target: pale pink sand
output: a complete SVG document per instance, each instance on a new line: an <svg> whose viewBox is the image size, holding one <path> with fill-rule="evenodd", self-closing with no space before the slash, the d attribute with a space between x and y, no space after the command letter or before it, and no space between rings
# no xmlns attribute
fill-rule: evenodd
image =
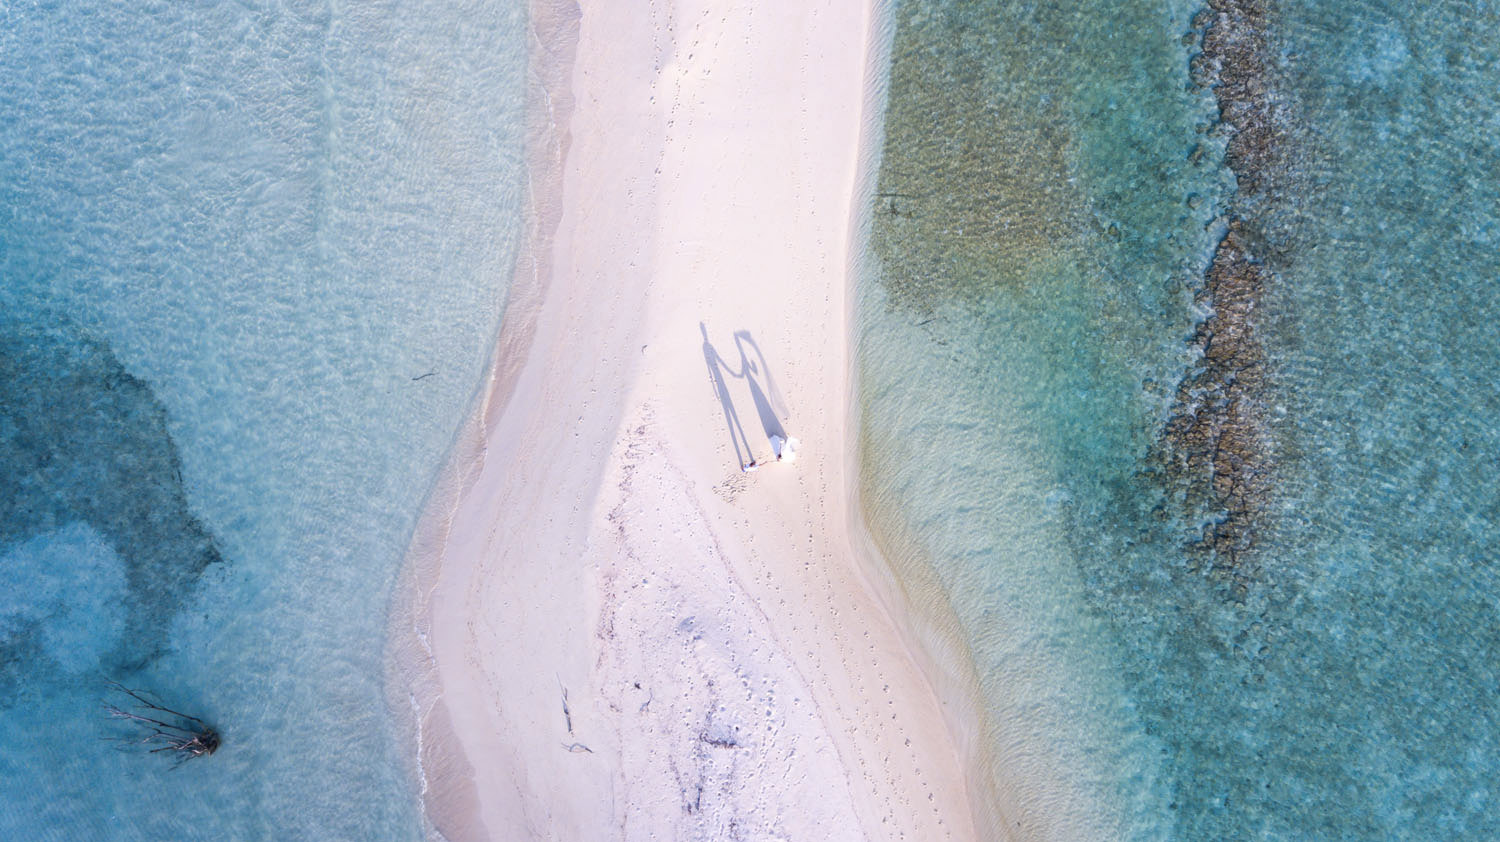
<svg viewBox="0 0 1500 842"><path fill-rule="evenodd" d="M983 791L969 795L964 772L977 728L962 665L939 668L900 603L898 588L865 542L852 495L848 301L861 142L875 96L865 88L868 51L879 44L866 0L741 4L583 2L581 13L537 8L533 49L533 220L489 388L432 500L395 611L399 695L412 709L429 827L449 839L971 839L995 821ZM707 362L702 322L710 347L735 371L743 365L734 332L747 330L759 349L752 377L779 424L802 442L797 460L742 474ZM755 457L772 453L749 380L724 374L726 388Z"/></svg>

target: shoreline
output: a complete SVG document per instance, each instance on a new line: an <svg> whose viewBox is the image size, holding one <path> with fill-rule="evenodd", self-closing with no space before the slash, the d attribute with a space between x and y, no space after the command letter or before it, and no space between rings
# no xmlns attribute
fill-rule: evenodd
<svg viewBox="0 0 1500 842"><path fill-rule="evenodd" d="M875 201L885 144L885 105L890 86L891 52L896 32L890 2L872 0L865 89L866 113L860 135L857 179L850 209L850 246L848 259L846 343L849 352L845 452L846 464L850 466L848 528L866 576L865 583L874 591L926 679L942 702L941 708L950 736L955 734L975 838L1015 839L1019 814L1013 792L1001 797L994 752L986 738L991 731L973 656L945 590L928 564L915 571L907 564L905 577L882 546L893 539L878 527L864 501L860 479L861 407L856 355L859 342L858 287L879 277L879 260L873 248ZM919 605L912 594L920 594L939 597L934 604Z"/></svg>
<svg viewBox="0 0 1500 842"><path fill-rule="evenodd" d="M560 214L563 167L570 139L568 124L573 109L571 79L579 18L578 4L572 0L529 0L524 181L527 194L519 248L504 311L484 379L423 506L390 601L387 642L386 696L397 721L398 739L412 750L410 773L417 785L425 836L455 842L490 838L479 815L474 773L448 713L431 644L431 596L441 569L443 548L451 533L454 512L480 476L488 450L487 433L512 396L531 344L537 314L546 293L551 268L544 255L550 249Z"/></svg>
<svg viewBox="0 0 1500 842"><path fill-rule="evenodd" d="M869 162L878 160L880 74L874 70L883 26L879 4L823 2L793 20L757 21L753 9L719 17L689 4L634 17L622 10L533 5L527 158L533 208L489 378L425 507L391 607L390 699L408 714L428 835L449 839L590 837L611 826L614 838L754 826L838 838L971 839L998 828L970 792L979 724L955 740L954 727L977 713L977 699L955 697L962 670L931 659L932 638L901 602L906 587L876 555L855 489L852 299ZM741 444L764 459L767 437L783 423L804 445L798 461L743 475L733 465ZM714 397L699 350L725 362Z"/></svg>

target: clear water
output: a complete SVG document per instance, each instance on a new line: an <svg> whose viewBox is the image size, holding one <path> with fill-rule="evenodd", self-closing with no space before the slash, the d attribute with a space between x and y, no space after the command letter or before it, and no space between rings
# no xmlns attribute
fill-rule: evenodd
<svg viewBox="0 0 1500 842"><path fill-rule="evenodd" d="M421 823L407 747L399 745L383 688L386 601L423 497L477 389L502 309L519 226L525 22L522 3L498 2L436 9L417 3L87 3L0 7L0 413L0 839L420 839ZM222 729L223 749L177 768L104 739L121 733L100 712L104 676L149 689Z"/></svg>
<svg viewBox="0 0 1500 842"><path fill-rule="evenodd" d="M1197 5L1166 2L1050 5L909 0L896 5L885 144L872 211L871 270L858 291L865 500L880 540L900 568L930 570L944 587L926 607L955 621L971 646L989 712L990 770L1017 791L1004 820L1048 835L1132 839L1499 838L1500 594L1492 549L1500 538L1495 320L1500 314L1500 209L1492 183L1499 166L1500 13L1485 6L1289 2L1269 19L1291 170L1255 208L1254 224L1279 233L1271 280L1257 308L1266 382L1251 398L1263 416L1272 483L1253 526L1256 549L1243 589L1228 588L1200 558L1204 514L1159 467L1178 383L1195 367L1191 335L1204 314L1194 301L1234 194L1212 94L1191 85Z"/></svg>

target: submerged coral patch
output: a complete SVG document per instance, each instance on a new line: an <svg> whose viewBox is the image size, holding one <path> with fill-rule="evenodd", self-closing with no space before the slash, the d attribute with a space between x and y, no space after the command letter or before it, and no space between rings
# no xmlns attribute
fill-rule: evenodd
<svg viewBox="0 0 1500 842"><path fill-rule="evenodd" d="M212 536L189 508L182 483L179 457L168 430L165 411L145 383L127 373L105 345L64 324L0 325L0 396L4 397L0 447L0 577L11 586L0 623L0 689L12 690L23 673L54 666L71 673L96 664L113 670L132 669L151 661L166 643L167 626L205 568L221 559Z"/></svg>

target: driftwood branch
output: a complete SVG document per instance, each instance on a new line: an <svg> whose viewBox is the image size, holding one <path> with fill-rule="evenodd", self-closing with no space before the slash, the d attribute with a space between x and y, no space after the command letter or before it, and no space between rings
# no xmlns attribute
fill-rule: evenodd
<svg viewBox="0 0 1500 842"><path fill-rule="evenodd" d="M562 706L567 732L571 737L574 733L573 723L572 721L571 712L568 701L568 692L565 686L562 686L559 678L559 685L561 690Z"/></svg>
<svg viewBox="0 0 1500 842"><path fill-rule="evenodd" d="M220 747L221 739L217 731L201 719L169 708L143 691L133 689L113 681L108 681L109 688L116 694L115 701L104 701L103 706L108 716L126 723L133 729L132 735L115 738L122 742L143 747L151 754L169 752L175 759L174 766L192 758L211 755Z"/></svg>

